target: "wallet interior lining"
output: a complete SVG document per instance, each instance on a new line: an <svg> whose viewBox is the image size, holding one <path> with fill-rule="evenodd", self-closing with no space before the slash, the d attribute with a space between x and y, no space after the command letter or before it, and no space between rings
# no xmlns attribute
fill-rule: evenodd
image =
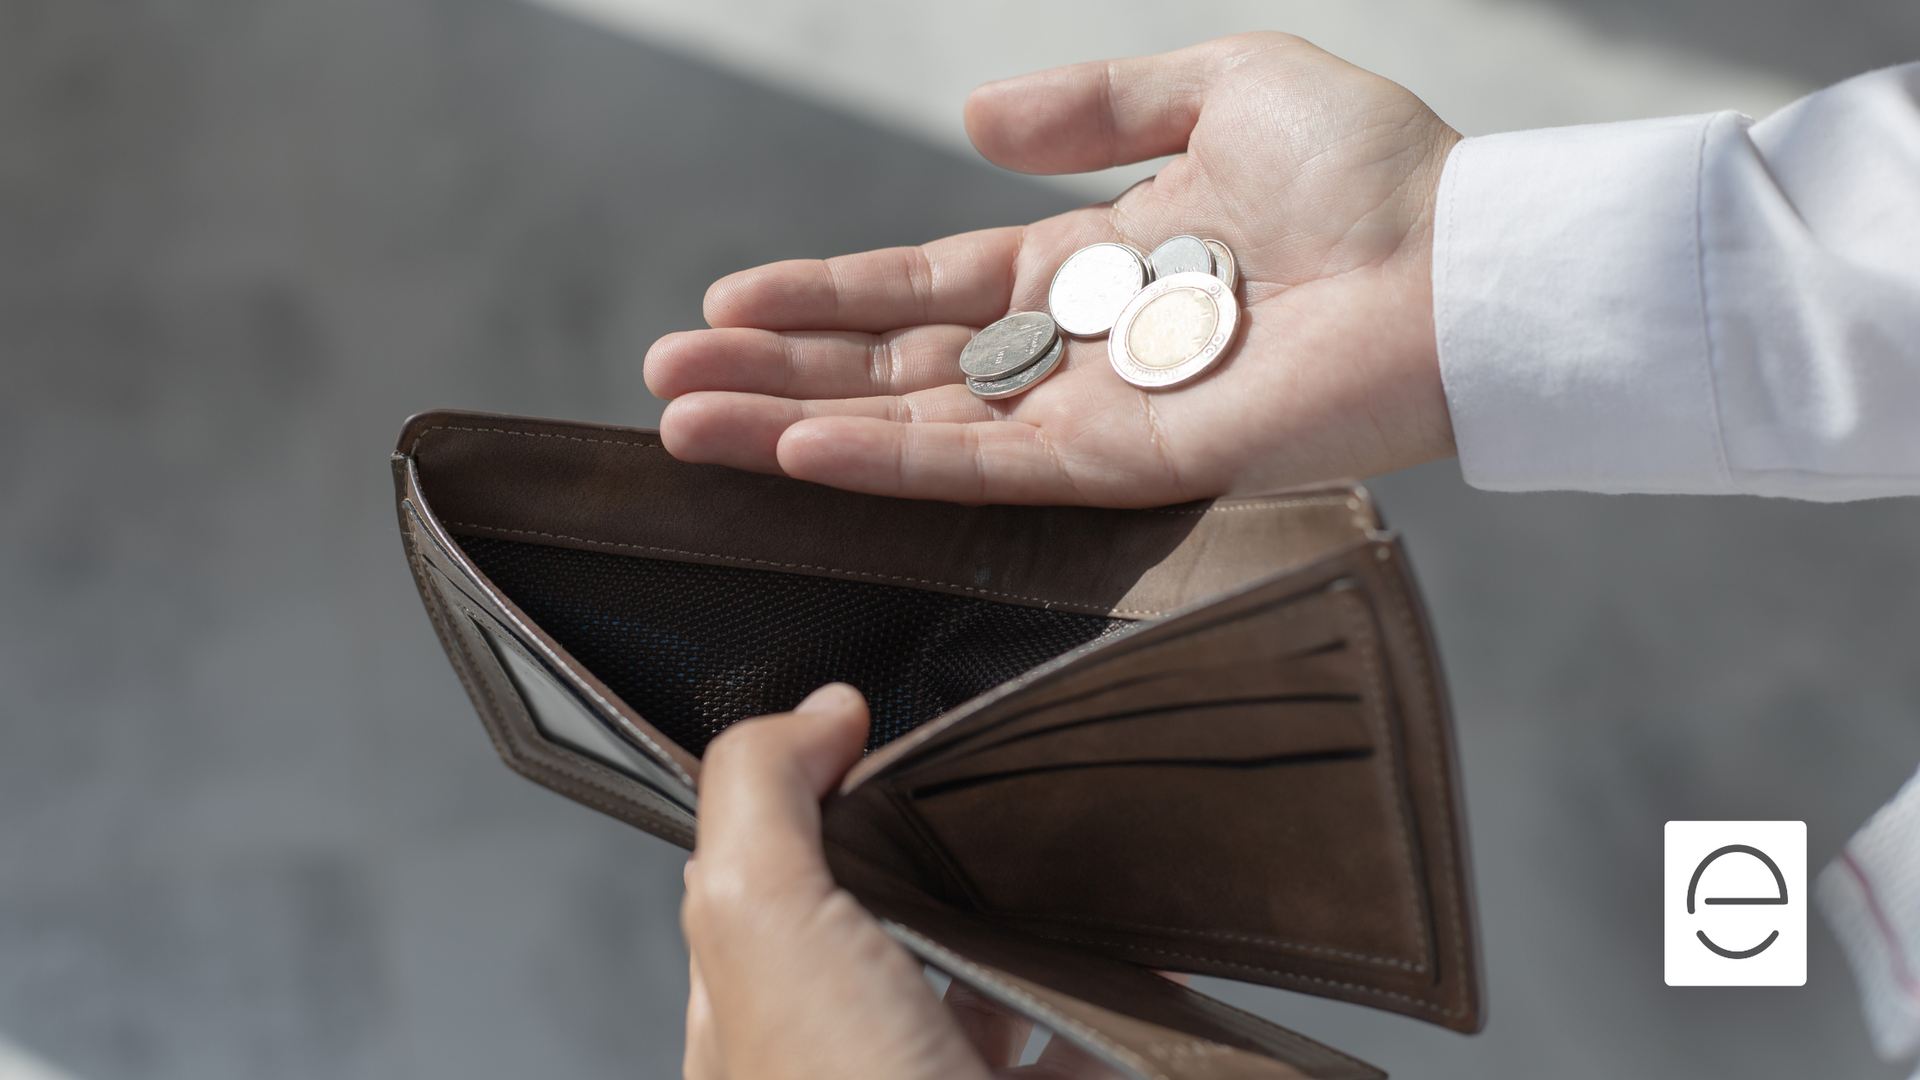
<svg viewBox="0 0 1920 1080"><path fill-rule="evenodd" d="M740 719L790 709L812 690L829 681L847 681L867 695L873 719L868 746L877 747L1040 664L1133 624L1132 620L1026 606L896 586L708 564L671 561L476 536L461 536L458 543L478 568L578 661L663 734L696 756L723 729Z"/></svg>

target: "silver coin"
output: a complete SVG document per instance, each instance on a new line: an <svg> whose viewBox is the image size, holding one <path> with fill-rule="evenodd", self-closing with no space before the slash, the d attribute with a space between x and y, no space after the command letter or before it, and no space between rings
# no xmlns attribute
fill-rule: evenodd
<svg viewBox="0 0 1920 1080"><path fill-rule="evenodd" d="M1203 240L1188 234L1174 237L1155 248L1148 260L1156 280L1178 273L1194 272L1212 273L1214 269L1212 252Z"/></svg>
<svg viewBox="0 0 1920 1080"><path fill-rule="evenodd" d="M1063 262L1052 281L1049 292L1049 311L1062 333L1080 337L1098 337L1108 332L1122 308L1148 281L1147 266L1140 253L1128 246L1116 243L1099 243L1080 249Z"/></svg>
<svg viewBox="0 0 1920 1080"><path fill-rule="evenodd" d="M1226 286L1229 292L1235 291L1237 284L1237 260L1229 248L1222 242L1212 239L1203 240L1213 256L1213 266L1212 271Z"/></svg>
<svg viewBox="0 0 1920 1080"><path fill-rule="evenodd" d="M1044 379L1056 369L1064 355L1067 342L1066 337L1056 337L1053 345L1037 362L1013 375L996 380L967 380L968 389L978 397L988 400L1004 399L1021 394Z"/></svg>
<svg viewBox="0 0 1920 1080"><path fill-rule="evenodd" d="M1021 312L1001 319L978 332L963 350L958 364L962 372L968 379L987 380L1004 378L1022 370L1040 360L1058 337L1055 321L1044 312Z"/></svg>
<svg viewBox="0 0 1920 1080"><path fill-rule="evenodd" d="M1140 292L1119 315L1108 341L1108 357L1116 372L1130 384L1152 389L1172 386L1197 377L1211 367L1232 345L1238 325L1239 308L1233 294L1219 278L1210 273L1184 272L1160 278Z"/></svg>

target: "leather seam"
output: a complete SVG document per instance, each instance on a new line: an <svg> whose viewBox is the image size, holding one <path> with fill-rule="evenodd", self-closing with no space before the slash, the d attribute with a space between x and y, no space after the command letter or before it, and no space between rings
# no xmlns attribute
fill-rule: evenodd
<svg viewBox="0 0 1920 1080"><path fill-rule="evenodd" d="M436 425L423 430L409 445L408 456L414 456L420 444L428 434L438 431L459 431L463 432L501 434L510 436L555 439L585 443L623 446L664 451L664 447L651 443L626 440L599 439L550 433L519 431L504 428L445 425Z"/></svg>
<svg viewBox="0 0 1920 1080"><path fill-rule="evenodd" d="M1368 633L1357 599L1349 593L1335 596L1335 606L1347 624L1348 637L1357 643L1372 702L1369 712L1380 744L1377 752L1394 753L1405 750L1397 744L1385 713L1387 696L1381 669L1383 663L1376 634ZM1408 835L1410 824L1400 797L1395 797L1388 814L1396 823L1395 835L1406 869L1408 884L1413 890L1422 890L1423 878ZM1427 971L1431 957L1427 954L1425 934L1421 933L1419 970ZM1409 921L1417 926L1421 923L1418 898L1409 898ZM1388 768L1388 786L1393 789L1400 769Z"/></svg>
<svg viewBox="0 0 1920 1080"><path fill-rule="evenodd" d="M1212 513L1224 513L1317 506L1338 506L1344 508L1347 496L1329 496L1283 499L1223 506L1214 505L1197 509L1183 510L1156 508L1144 508L1145 512L1173 516L1194 516Z"/></svg>
<svg viewBox="0 0 1920 1080"><path fill-rule="evenodd" d="M1398 992L1241 962L1221 960L1203 956L1147 946L1088 938L1069 937L1036 933L1036 936L1069 944L1092 945L1144 952L1215 965L1256 971L1284 979L1306 982L1391 998L1402 1001L1414 1007L1447 1017L1463 1016L1466 1010L1449 1010L1441 1008L1438 1004Z"/></svg>
<svg viewBox="0 0 1920 1080"><path fill-rule="evenodd" d="M427 561L420 553L410 530L403 527L402 534L417 585L426 601L429 618L458 678L472 703L479 709L483 704L487 709L497 712L492 697L470 677L468 667L471 663L471 656L452 625L445 601L429 574ZM509 757L510 749L492 724L486 723L483 715L483 726L497 755L503 758Z"/></svg>
<svg viewBox="0 0 1920 1080"><path fill-rule="evenodd" d="M1446 782L1443 766L1446 748L1444 743L1435 747L1429 756L1430 771L1435 789L1434 796L1439 802L1438 812L1444 824L1443 842L1437 845L1447 888L1443 890L1453 933L1450 951L1463 977L1469 971L1464 954L1466 938L1457 899L1459 890L1459 869L1455 866L1451 840L1459 832L1453 817L1451 788ZM1437 727L1440 707L1436 688L1421 648L1411 648L1409 655L1419 681L1422 703L1429 713L1430 727ZM1403 631L1413 643L1421 640L1415 620L1397 580L1391 583L1394 610L1401 620ZM1443 1014L1464 1016L1467 1011L1464 1003L1459 1010ZM1384 546L1378 550L1392 552L1392 547ZM1400 574L1405 575L1405 568L1397 568Z"/></svg>
<svg viewBox="0 0 1920 1080"><path fill-rule="evenodd" d="M722 560L735 564L748 563L787 570L806 570L883 581L892 581L954 589L983 596L1001 597L1090 613L1156 618L1166 614L1161 610L1117 608L1075 603L996 590L983 589L941 581L901 575L888 575L794 562L783 562L639 544L591 539L569 535L485 525L446 519L445 525L473 531L540 537L598 546Z"/></svg>

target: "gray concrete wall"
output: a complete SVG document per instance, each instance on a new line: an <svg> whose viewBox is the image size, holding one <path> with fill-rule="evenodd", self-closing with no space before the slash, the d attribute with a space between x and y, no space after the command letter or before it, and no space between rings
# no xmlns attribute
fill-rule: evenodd
<svg viewBox="0 0 1920 1080"><path fill-rule="evenodd" d="M422 407L457 406L645 424L658 417L637 362L657 334L695 325L705 283L748 263L911 241L1062 209L1067 195L512 0L38 0L0 5L0 1052L0 1077L29 1071L10 1043L77 1080L292 1077L661 1077L677 1075L685 962L676 927L679 852L513 777L493 757L413 597L393 530L385 458L402 417ZM1788 990L1672 990L1661 985L1657 901L1661 822L1674 817L1803 818L1816 865L1920 762L1920 506L1476 494L1443 462L1376 484L1428 587L1458 705L1492 985L1493 1023L1476 1039L1298 995L1215 984L1219 993L1412 1077L1898 1076L1870 1059L1845 969L1817 927L1808 987ZM1798 76L1835 70L1823 53Z"/></svg>

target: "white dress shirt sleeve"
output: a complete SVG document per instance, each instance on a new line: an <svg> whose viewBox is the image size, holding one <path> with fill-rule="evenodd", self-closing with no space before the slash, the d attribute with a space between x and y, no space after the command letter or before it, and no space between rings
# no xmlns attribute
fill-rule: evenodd
<svg viewBox="0 0 1920 1080"><path fill-rule="evenodd" d="M1842 852L1816 879L1815 896L1856 975L1870 1032L1880 1056L1891 1060L1920 1054L1920 774L1915 777L1849 840Z"/></svg>
<svg viewBox="0 0 1920 1080"><path fill-rule="evenodd" d="M1802 99L1759 123L1732 113L1522 132L1464 140L1450 155L1439 190L1433 268L1435 319L1443 381L1465 478L1476 487L1498 490L1570 489L1609 492L1746 493L1829 500L1920 494L1920 63L1863 75Z"/></svg>

